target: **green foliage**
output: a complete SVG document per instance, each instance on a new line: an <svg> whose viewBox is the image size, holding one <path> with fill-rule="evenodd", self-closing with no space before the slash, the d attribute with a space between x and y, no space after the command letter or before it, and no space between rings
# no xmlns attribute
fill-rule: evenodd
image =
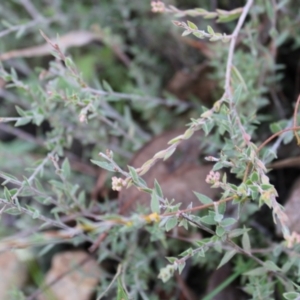
<svg viewBox="0 0 300 300"><path fill-rule="evenodd" d="M61 0L44 7L39 3L34 10L23 7L27 12L15 10L22 4L11 1L0 4L0 15L4 18L0 30L0 52L10 56L11 60L4 59L0 68L0 78L7 82L1 93L0 129L16 137L13 141L0 142L0 176L3 180L0 195L1 214L14 216L13 231L24 231L28 246L44 246L38 251L46 256L51 244L42 238L47 229L56 228L68 235L68 240L58 236L54 243L70 243L75 247L89 243L99 262L113 260L119 264L115 275L102 278L97 291L99 299L108 291L115 290L116 299L155 299L156 295L150 293L149 284L155 282L156 288L168 294L178 284L173 280L175 272L182 273L189 261L208 269L217 269L230 262L235 268L234 274L205 299L209 299L236 279L252 299L274 299L275 295L289 299L299 299L299 247L289 248L292 236L286 225L286 215L277 200L278 194L268 175L267 164L275 158L280 144L290 143L297 134L297 129L291 129L293 116L279 120L276 113L266 113L265 107L271 104L267 93L272 93L282 78L282 67L276 60L276 49L290 39L297 48L300 43L300 34L295 27L295 19L299 20L293 1L264 2L248 0L243 8L209 11L207 7L184 10L152 0L152 13L165 13L159 16L150 13L150 6L144 1L104 1L95 6L87 1L78 1L71 5ZM183 207L164 196L161 183L155 180L154 186L150 188L142 177L155 163L170 158L182 142L189 139L199 130L203 130L206 136L201 143L209 161L214 163L213 169L206 178L206 182L222 191L219 201L215 201L200 193L194 192L200 205ZM214 104L205 108L193 104L191 98L185 102L171 95L166 99L157 95L167 95L163 88L172 71L174 61L196 65L199 61L188 56L179 34L212 42L209 65L213 70L211 76L224 95L214 95ZM97 203L91 195L98 167L116 175L112 179L112 190L118 191L132 185L141 192L150 193L151 214L145 215L135 211L128 217L119 214L112 194L108 193L102 203ZM139 167L125 166L132 154L154 135L175 124L191 122L184 133L171 140L166 148L159 151L149 160ZM273 212L273 221L281 224L283 239L276 243L252 227L251 216L266 205ZM74 29L70 24L78 24L78 28L86 31L93 27L94 44L84 43L83 49L71 49L62 43L64 34ZM174 244L169 236L181 226L189 233L199 229L206 234L206 238L191 241L190 245ZM31 49L32 59L21 53L17 55L8 51L45 42L50 47L53 55L46 60L33 54L38 48ZM261 124L266 124L273 134L282 133L281 138L269 148L262 142ZM268 20L269 26L265 30L266 39L258 29L263 18ZM27 232L32 229L41 240L32 242ZM1 231L1 236L9 235L17 240L17 233ZM173 35L177 37L165 46L160 43ZM232 205L237 213L233 216L227 214ZM14 299L24 299L21 293L14 292ZM19 24L10 24L7 20L13 17ZM49 39L57 34L62 37L56 41ZM106 235L99 246L98 241L100 235ZM294 17L286 17L286 10ZM11 247L3 243L5 251ZM95 43L101 43L100 51Z"/></svg>

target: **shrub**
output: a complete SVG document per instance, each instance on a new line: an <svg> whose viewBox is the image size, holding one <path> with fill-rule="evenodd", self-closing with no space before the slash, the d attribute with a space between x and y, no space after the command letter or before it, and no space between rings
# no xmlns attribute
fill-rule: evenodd
<svg viewBox="0 0 300 300"><path fill-rule="evenodd" d="M254 299L272 299L282 296L286 299L299 299L299 285L298 233L288 231L288 217L277 200L278 194L269 176L268 164L274 159L280 146L299 138L298 114L299 96L292 114L275 112L277 104L270 103L270 95L278 92L284 74L277 60L277 50L288 41L298 48L300 34L295 27L299 18L294 1L247 1L242 7L231 9L227 1L223 1L228 10L201 8L183 10L159 1L152 1L152 15L147 3L136 1L121 5L116 1L103 2L94 7L92 3L78 2L73 6L59 2L43 7L22 2L23 8L33 18L20 25L5 24L0 36L3 40L0 73L3 82L1 120L0 129L8 135L2 137L0 176L3 180L0 200L3 226L1 243L4 250L35 246L33 252L44 256L57 244L70 244L74 247L88 247L100 263L111 260L118 265L114 275L101 278L97 293L98 300L116 286L118 299L158 299L156 293L150 293L149 285L154 285L157 292L174 297L175 275L184 272L187 262L212 270L231 262L233 273L223 287L238 278L240 287ZM180 206L181 199L166 199L160 181L149 187L143 177L157 162L169 159L184 142L192 138L199 130L204 132L201 145L207 161L213 162L213 168L206 178L208 184L222 191L217 201L195 191L199 205ZM212 78L218 87L213 91L214 103L207 107L190 97L188 101L182 101L162 90L171 72L171 61L187 59L193 67L200 62L179 52L165 62L164 57L173 46L189 49L178 37L178 33L211 42L197 44L206 48ZM92 199L93 180L98 173L95 165L109 171L113 191L120 191L132 186L152 198L148 206L152 211L133 210L129 216L119 214L115 200L116 194L109 189L102 202ZM186 123L191 121L184 132L171 140L149 160L138 167L125 166L130 156L154 135L173 125ZM273 221L282 233L283 239L275 238L274 226L270 237L252 219L267 206L272 213ZM181 227L191 234L196 228L205 237L189 240L190 245L175 242L167 235L173 230ZM23 21L25 11L17 11L18 3L1 4L8 16L15 15ZM82 30L59 36L56 41L50 38L53 34L71 31L73 22ZM166 52L161 49L169 31L178 38L166 44ZM92 31L86 29L98 22L98 13L107 28L94 26ZM48 240L46 232L56 228L55 238ZM13 229L7 230L9 219L5 215L13 215ZM21 41L29 49L12 51L7 50L19 47ZM71 49L67 48L89 44L91 48ZM82 18L79 13L87 10L91 16ZM43 40L47 43L42 47L31 46ZM51 52L54 58L47 61L44 57ZM225 212L232 208L236 212L232 215ZM143 48L145 42L151 44L147 50ZM211 300L215 292L204 298ZM150 54L157 49L163 53Z"/></svg>

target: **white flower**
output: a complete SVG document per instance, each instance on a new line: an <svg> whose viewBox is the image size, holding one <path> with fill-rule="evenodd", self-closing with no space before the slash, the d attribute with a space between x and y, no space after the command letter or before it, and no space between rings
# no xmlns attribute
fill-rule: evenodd
<svg viewBox="0 0 300 300"><path fill-rule="evenodd" d="M152 12L159 13L164 12L165 10L165 4L161 1L151 1L152 11Z"/></svg>
<svg viewBox="0 0 300 300"><path fill-rule="evenodd" d="M121 189L125 186L125 182L122 178L118 178L114 176L113 178L112 176L112 189L116 191L121 191Z"/></svg>

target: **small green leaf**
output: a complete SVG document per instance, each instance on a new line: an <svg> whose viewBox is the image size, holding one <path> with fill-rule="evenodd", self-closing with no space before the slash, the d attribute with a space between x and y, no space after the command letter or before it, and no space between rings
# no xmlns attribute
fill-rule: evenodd
<svg viewBox="0 0 300 300"><path fill-rule="evenodd" d="M217 13L213 12L208 12L204 15L204 19L212 19L216 17L217 17Z"/></svg>
<svg viewBox="0 0 300 300"><path fill-rule="evenodd" d="M132 179L135 183L139 183L139 176L135 169L136 168L134 168L130 166L128 166L129 172L132 178Z"/></svg>
<svg viewBox="0 0 300 300"><path fill-rule="evenodd" d="M176 148L175 146L174 148L172 148L166 152L166 153L163 159L165 161L166 160L175 152Z"/></svg>
<svg viewBox="0 0 300 300"><path fill-rule="evenodd" d="M65 158L64 162L62 164L62 172L65 178L69 178L71 174L71 170L68 158Z"/></svg>
<svg viewBox="0 0 300 300"><path fill-rule="evenodd" d="M201 218L201 222L202 222L209 225L215 225L216 223L215 219L214 221L214 216L212 215L209 215L205 216Z"/></svg>
<svg viewBox="0 0 300 300"><path fill-rule="evenodd" d="M200 8L195 8L197 9L193 9L200 15L204 15L208 13L208 11L204 9Z"/></svg>
<svg viewBox="0 0 300 300"><path fill-rule="evenodd" d="M242 10L238 8L239 9L237 9L230 11L226 11L218 10L217 8L218 15L219 13L217 21L219 23L224 23L232 21L238 18L241 14Z"/></svg>
<svg viewBox="0 0 300 300"><path fill-rule="evenodd" d="M5 210L6 215L7 214L14 215L20 215L22 213L19 209L12 207Z"/></svg>
<svg viewBox="0 0 300 300"><path fill-rule="evenodd" d="M155 190L156 192L159 197L163 198L163 193L161 188L159 184L155 178L154 184L155 188Z"/></svg>
<svg viewBox="0 0 300 300"><path fill-rule="evenodd" d="M224 165L222 162L218 162L214 165L213 170L214 171L216 171L221 169L225 166Z"/></svg>
<svg viewBox="0 0 300 300"><path fill-rule="evenodd" d="M192 33L190 30L185 30L182 34L182 36L186 36Z"/></svg>
<svg viewBox="0 0 300 300"><path fill-rule="evenodd" d="M212 42L220 40L222 37L223 36L220 36L216 35L212 37L208 40Z"/></svg>
<svg viewBox="0 0 300 300"><path fill-rule="evenodd" d="M184 139L188 139L194 134L194 130L191 128L188 129L184 132L183 137Z"/></svg>
<svg viewBox="0 0 300 300"><path fill-rule="evenodd" d="M190 29L191 28L193 30L198 30L198 29L197 25L190 21L187 21L187 23Z"/></svg>
<svg viewBox="0 0 300 300"><path fill-rule="evenodd" d="M19 118L15 124L15 127L22 126L28 124L30 121L31 123L32 117L21 117L23 118Z"/></svg>
<svg viewBox="0 0 300 300"><path fill-rule="evenodd" d="M201 39L205 38L204 37L203 33L199 32L193 32L193 35Z"/></svg>
<svg viewBox="0 0 300 300"><path fill-rule="evenodd" d="M250 253L251 249L250 239L247 231L243 233L242 242L243 249L247 252Z"/></svg>
<svg viewBox="0 0 300 300"><path fill-rule="evenodd" d="M262 184L261 187L264 191L267 191L273 189L273 185L269 184Z"/></svg>
<svg viewBox="0 0 300 300"><path fill-rule="evenodd" d="M212 35L215 35L215 33L212 27L208 25L207 28L208 33Z"/></svg>
<svg viewBox="0 0 300 300"><path fill-rule="evenodd" d="M42 185L38 179L36 178L34 179L35 185L39 191L44 192L45 192L45 191Z"/></svg>
<svg viewBox="0 0 300 300"><path fill-rule="evenodd" d="M220 202L222 203L218 203L217 208L219 213L223 215L225 214L226 208L226 204L227 206L226 202Z"/></svg>
<svg viewBox="0 0 300 300"><path fill-rule="evenodd" d="M39 218L40 214L40 212L36 209L35 208L32 216L33 219L35 219Z"/></svg>
<svg viewBox="0 0 300 300"><path fill-rule="evenodd" d="M63 183L59 181L55 180L50 180L49 182L55 189L62 190L62 191L65 190L65 187Z"/></svg>
<svg viewBox="0 0 300 300"><path fill-rule="evenodd" d="M275 133L281 131L283 129L280 123L278 122L270 124L270 126L269 126L272 133Z"/></svg>
<svg viewBox="0 0 300 300"><path fill-rule="evenodd" d="M117 297L117 300L129 300L128 296L125 290L122 285L122 283L120 277L118 279Z"/></svg>
<svg viewBox="0 0 300 300"><path fill-rule="evenodd" d="M299 299L300 293L294 292L286 292L288 293L283 293L284 298L288 300L295 300Z"/></svg>
<svg viewBox="0 0 300 300"><path fill-rule="evenodd" d="M15 26L6 20L1 20L1 24L8 28Z"/></svg>
<svg viewBox="0 0 300 300"><path fill-rule="evenodd" d="M193 191L193 192L200 202L206 205L208 204L212 204L213 202L213 200L206 196L200 193Z"/></svg>
<svg viewBox="0 0 300 300"><path fill-rule="evenodd" d="M107 81L103 80L102 83L104 90L108 91L109 92L113 92L113 90L110 85L109 85Z"/></svg>
<svg viewBox="0 0 300 300"><path fill-rule="evenodd" d="M273 251L272 251L274 256L277 257L279 257L283 251L283 247L285 247L281 244L277 244L273 249Z"/></svg>
<svg viewBox="0 0 300 300"><path fill-rule="evenodd" d="M114 167L111 163L100 161L92 160L90 161L100 167L109 171L116 172L115 168Z"/></svg>
<svg viewBox="0 0 300 300"><path fill-rule="evenodd" d="M291 257L290 259L285 262L281 268L281 271L286 274L297 261L298 259L295 257ZM273 252L274 254L274 251Z"/></svg>
<svg viewBox="0 0 300 300"><path fill-rule="evenodd" d="M222 178L222 182L225 183L227 183L227 175L228 174L224 173Z"/></svg>
<svg viewBox="0 0 300 300"><path fill-rule="evenodd" d="M217 211L214 217L214 221L215 219L216 223L220 223L222 220L224 216L223 215L218 213Z"/></svg>
<svg viewBox="0 0 300 300"><path fill-rule="evenodd" d="M8 190L6 186L4 186L4 195L5 199L9 202L11 201L11 194L9 188Z"/></svg>
<svg viewBox="0 0 300 300"><path fill-rule="evenodd" d="M225 233L225 229L223 227L219 226L217 226L216 230L216 234L218 237L222 237Z"/></svg>
<svg viewBox="0 0 300 300"><path fill-rule="evenodd" d="M232 69L233 73L232 71L233 74L247 93L248 89L245 81L242 75L237 68L233 65L232 64Z"/></svg>
<svg viewBox="0 0 300 300"><path fill-rule="evenodd" d="M294 138L294 134L291 130L290 132L285 132L284 135L283 144L285 144L285 145L291 142Z"/></svg>
<svg viewBox="0 0 300 300"><path fill-rule="evenodd" d="M149 188L140 188L140 190L145 192L151 194L153 190Z"/></svg>
<svg viewBox="0 0 300 300"><path fill-rule="evenodd" d="M25 117L29 115L22 109L18 106L15 106L16 109L18 113L21 117Z"/></svg>
<svg viewBox="0 0 300 300"><path fill-rule="evenodd" d="M71 68L75 68L75 65L73 61L70 57L66 57L64 61L66 66L70 69Z"/></svg>
<svg viewBox="0 0 300 300"><path fill-rule="evenodd" d="M258 173L257 172L253 172L250 177L250 180L253 182L257 182L259 178Z"/></svg>
<svg viewBox="0 0 300 300"><path fill-rule="evenodd" d="M166 231L169 231L175 227L176 227L178 221L176 217L172 217L168 219L165 226Z"/></svg>
<svg viewBox="0 0 300 300"><path fill-rule="evenodd" d="M237 237L243 234L245 230L245 229L238 228L238 229L231 230L229 234L229 237L232 238ZM224 222L226 220L225 218Z"/></svg>
<svg viewBox="0 0 300 300"><path fill-rule="evenodd" d="M189 248L187 249L181 253L178 255L182 257L188 256L192 256L193 254L193 249L191 248Z"/></svg>
<svg viewBox="0 0 300 300"><path fill-rule="evenodd" d="M165 257L172 265L176 260L177 262L177 258L175 257Z"/></svg>
<svg viewBox="0 0 300 300"><path fill-rule="evenodd" d="M6 181L5 180L6 183L11 181L11 180L15 181L19 181L18 180L15 176L8 174L4 172L1 172L0 175L1 173L1 177L5 179ZM5 183L3 182L0 184L4 185Z"/></svg>
<svg viewBox="0 0 300 300"><path fill-rule="evenodd" d="M160 213L160 209L159 200L157 194L155 190L153 190L151 196L151 208L152 212Z"/></svg>
<svg viewBox="0 0 300 300"><path fill-rule="evenodd" d="M237 222L234 218L227 218L223 220L220 222L220 224L222 227L226 227L231 226Z"/></svg>
<svg viewBox="0 0 300 300"><path fill-rule="evenodd" d="M264 264L268 270L275 272L277 272L281 270L273 261L267 260Z"/></svg>
<svg viewBox="0 0 300 300"><path fill-rule="evenodd" d="M236 250L232 249L234 250L231 250L225 253L225 254L222 259L217 268L218 269L228 262L236 253Z"/></svg>
<svg viewBox="0 0 300 300"><path fill-rule="evenodd" d="M188 223L186 219L182 219L179 224L178 226L180 227L184 227L187 231L188 229Z"/></svg>
<svg viewBox="0 0 300 300"><path fill-rule="evenodd" d="M183 135L180 135L176 137L169 141L168 144L171 145L176 143L182 140L183 140Z"/></svg>
<svg viewBox="0 0 300 300"><path fill-rule="evenodd" d="M179 274L181 274L186 264L185 260L184 262L178 264L178 270Z"/></svg>
<svg viewBox="0 0 300 300"><path fill-rule="evenodd" d="M198 252L197 250L196 256L199 257L205 257L205 252L204 248L200 248Z"/></svg>
<svg viewBox="0 0 300 300"><path fill-rule="evenodd" d="M34 116L32 118L33 123L37 125L38 126L42 125L41 124L44 120L44 116L40 114L34 114Z"/></svg>

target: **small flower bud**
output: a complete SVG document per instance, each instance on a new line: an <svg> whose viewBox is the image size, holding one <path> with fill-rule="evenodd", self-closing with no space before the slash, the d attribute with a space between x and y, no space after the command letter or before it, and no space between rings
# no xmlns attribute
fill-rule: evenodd
<svg viewBox="0 0 300 300"><path fill-rule="evenodd" d="M112 189L116 191L121 191L121 189L125 186L125 182L122 178L118 178L114 176L113 178L112 176Z"/></svg>
<svg viewBox="0 0 300 300"><path fill-rule="evenodd" d="M161 1L151 1L152 12L157 13L161 13L165 11L165 4Z"/></svg>

